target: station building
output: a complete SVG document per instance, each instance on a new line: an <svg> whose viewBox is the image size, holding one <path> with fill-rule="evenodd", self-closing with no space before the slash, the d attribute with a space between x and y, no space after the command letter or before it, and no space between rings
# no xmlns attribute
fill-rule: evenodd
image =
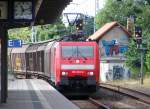
<svg viewBox="0 0 150 109"><path fill-rule="evenodd" d="M0 34L1 32L0 41L1 39L0 57L1 57L0 62L1 66L0 67L0 105L1 107L1 103L6 103L10 92L8 89L8 72L7 59L8 35L8 30L10 29L23 27L39 25L51 24L55 22L58 17L62 14L62 12L69 3L73 1L71 0L18 0L1 0L0 3L0 14L1 12L0 19ZM23 7L28 6L26 9L22 9L20 11L20 7L22 8L23 5ZM26 102L23 106L22 104L22 109L26 104L25 109L27 105ZM25 10L28 13L24 12L21 12ZM20 13L17 13L19 9ZM12 107L10 106L10 108L14 108ZM16 7L17 4L17 9ZM47 12L49 13L44 13ZM10 104L12 103L7 103Z"/></svg>
<svg viewBox="0 0 150 109"><path fill-rule="evenodd" d="M108 80L120 79L124 79L129 77L130 73L129 69L125 66L125 60L127 59L124 54L128 49L128 43L131 36L131 35L127 30L127 29L122 26L122 25L117 22L114 21L114 22L107 23L102 27L96 31L93 35L91 35L88 39L92 40L96 40L97 41L99 45L100 59L100 69L101 75L100 73L101 79L101 81L105 81L104 82Z"/></svg>

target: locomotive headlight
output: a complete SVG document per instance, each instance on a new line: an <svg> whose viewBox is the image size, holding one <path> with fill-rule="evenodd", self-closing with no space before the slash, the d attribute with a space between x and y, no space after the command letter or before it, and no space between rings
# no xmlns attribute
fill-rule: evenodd
<svg viewBox="0 0 150 109"><path fill-rule="evenodd" d="M68 72L62 72L62 76L67 76L68 74Z"/></svg>
<svg viewBox="0 0 150 109"><path fill-rule="evenodd" d="M88 72L89 77L90 76L93 76L95 74L92 72Z"/></svg>

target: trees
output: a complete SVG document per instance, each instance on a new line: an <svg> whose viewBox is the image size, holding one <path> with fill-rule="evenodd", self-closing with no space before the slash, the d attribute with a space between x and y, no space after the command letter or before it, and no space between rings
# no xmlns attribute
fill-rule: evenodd
<svg viewBox="0 0 150 109"><path fill-rule="evenodd" d="M83 32L84 30L85 36L91 36L89 35L93 34L94 30L94 18L92 17L87 16L85 20L84 27Z"/></svg>
<svg viewBox="0 0 150 109"><path fill-rule="evenodd" d="M123 25L126 26L126 22L127 18L128 17L132 15L133 16L137 16L139 15L137 14L142 12L141 6L142 4L141 2L140 6L138 2L135 2L135 0L123 0L119 1L115 0L106 0L106 1L105 5L103 9L99 11L96 17L96 21L97 27L98 28L105 24L105 23L113 21L117 21Z"/></svg>
<svg viewBox="0 0 150 109"><path fill-rule="evenodd" d="M56 37L62 36L62 35L66 34L66 28L61 19L60 17L59 20L58 18L54 24L49 24L45 25L35 26L35 31L37 32L36 37L37 37L37 41L41 41L50 39ZM21 39L26 43L31 42L31 40L32 28L30 27L24 27L26 28L22 28L10 29L8 32L8 34L10 39Z"/></svg>
<svg viewBox="0 0 150 109"><path fill-rule="evenodd" d="M31 37L30 39L31 33L31 29L28 27L24 27L26 28L21 28L11 29L8 31L9 39L21 39L25 42L23 43L31 42Z"/></svg>

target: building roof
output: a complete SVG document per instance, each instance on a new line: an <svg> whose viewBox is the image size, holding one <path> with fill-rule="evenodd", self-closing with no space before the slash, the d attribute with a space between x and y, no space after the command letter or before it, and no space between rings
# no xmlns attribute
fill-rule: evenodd
<svg viewBox="0 0 150 109"><path fill-rule="evenodd" d="M107 23L93 34L91 36L90 35L88 39L94 40L98 40L102 38L105 34L113 28L113 27L118 26L130 37L131 37L131 34L126 30L128 29L125 29L122 25L115 21L113 22Z"/></svg>
<svg viewBox="0 0 150 109"><path fill-rule="evenodd" d="M11 19L9 23L8 21L9 29L12 28L16 28L29 26L34 25L41 25L54 23L59 16L61 16L62 12L65 8L72 0L32 0L34 1L35 9L34 13L35 15L34 21L30 22L12 22L12 21ZM8 1L10 0L5 0Z"/></svg>
<svg viewBox="0 0 150 109"><path fill-rule="evenodd" d="M39 1L39 5L38 2L36 6L37 9L35 23L34 21L35 25L38 24L47 24L55 22L58 17L62 14L62 12L65 8L72 0L38 0ZM34 0L36 1L38 1L36 0Z"/></svg>

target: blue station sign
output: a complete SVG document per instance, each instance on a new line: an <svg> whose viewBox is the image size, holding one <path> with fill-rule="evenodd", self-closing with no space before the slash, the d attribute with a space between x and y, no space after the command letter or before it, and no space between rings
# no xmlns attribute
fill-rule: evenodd
<svg viewBox="0 0 150 109"><path fill-rule="evenodd" d="M15 40L8 40L8 47L22 47L22 40L17 39Z"/></svg>

